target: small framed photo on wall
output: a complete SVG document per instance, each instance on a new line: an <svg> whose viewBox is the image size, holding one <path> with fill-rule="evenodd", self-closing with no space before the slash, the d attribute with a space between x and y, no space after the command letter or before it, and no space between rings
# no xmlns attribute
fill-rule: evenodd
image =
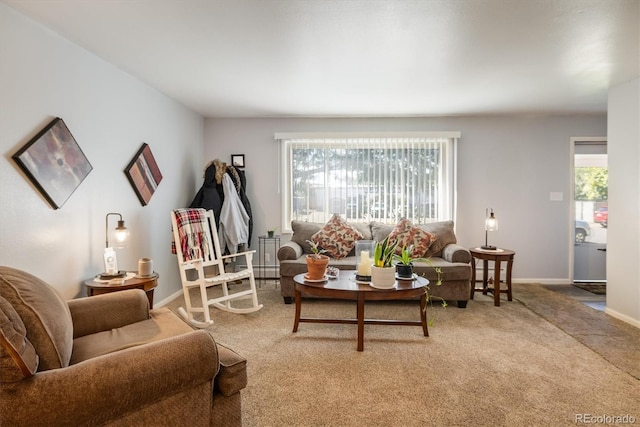
<svg viewBox="0 0 640 427"><path fill-rule="evenodd" d="M148 144L143 143L141 147L130 162L125 169L125 173L137 196L142 205L147 206L152 196L157 189L163 177Z"/></svg>
<svg viewBox="0 0 640 427"><path fill-rule="evenodd" d="M231 164L236 167L240 168L244 168L245 166L245 158L244 154L232 154L231 157Z"/></svg>

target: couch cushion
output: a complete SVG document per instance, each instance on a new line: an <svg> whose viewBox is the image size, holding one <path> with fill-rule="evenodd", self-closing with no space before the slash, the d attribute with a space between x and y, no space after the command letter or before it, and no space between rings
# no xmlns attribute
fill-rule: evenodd
<svg viewBox="0 0 640 427"><path fill-rule="evenodd" d="M0 267L0 295L11 304L22 320L25 326L27 337L32 344L39 358L39 371L59 368L68 366L70 361L73 343L73 326L69 308L54 288L31 274L8 267Z"/></svg>
<svg viewBox="0 0 640 427"><path fill-rule="evenodd" d="M73 353L71 359L71 365L99 356L134 347L191 332L194 330L186 323L176 319L176 315L164 307L150 311L151 319L141 321L117 328L76 338L73 343Z"/></svg>
<svg viewBox="0 0 640 427"><path fill-rule="evenodd" d="M436 235L436 240L431 245L425 254L424 257L440 256L442 250L449 244L455 244L457 241L454 231L454 225L453 221L439 221L441 222L436 222L424 224L420 224L419 227L428 232Z"/></svg>
<svg viewBox="0 0 640 427"><path fill-rule="evenodd" d="M380 242L384 240L395 228L395 224L391 225L389 224L385 224L377 222L370 222L370 226L372 233L372 240Z"/></svg>
<svg viewBox="0 0 640 427"><path fill-rule="evenodd" d="M400 254L403 248L411 248L411 257L416 258L423 257L433 242L437 237L433 234L425 231L421 228L414 226L409 220L402 218L394 229L389 235L389 243L397 242L396 254Z"/></svg>
<svg viewBox="0 0 640 427"><path fill-rule="evenodd" d="M33 346L26 336L26 329L23 322L11 304L5 299L0 296L0 383L19 381L26 377L30 377L36 372L38 365L38 357Z"/></svg>
<svg viewBox="0 0 640 427"><path fill-rule="evenodd" d="M309 244L306 240L311 240L312 236L322 228L323 224L310 222L296 221L295 220L291 222L293 234L290 240L299 244L302 248L304 253L311 253L311 249Z"/></svg>
<svg viewBox="0 0 640 427"><path fill-rule="evenodd" d="M361 233L342 219L339 214L334 214L330 220L317 232L313 234L311 240L317 244L326 251L327 255L336 259L340 259L345 257L354 249L356 241L363 238Z"/></svg>

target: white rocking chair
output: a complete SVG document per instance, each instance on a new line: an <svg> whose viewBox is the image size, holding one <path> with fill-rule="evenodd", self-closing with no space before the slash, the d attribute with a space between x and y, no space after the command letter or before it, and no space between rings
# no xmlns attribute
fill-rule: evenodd
<svg viewBox="0 0 640 427"><path fill-rule="evenodd" d="M258 301L252 263L254 251L249 251L223 256L220 246L213 211L201 209L179 209L171 212L171 216L175 246L184 294L186 310L181 307L177 310L187 321L197 327L206 327L214 323L210 316L209 307L212 306L228 312L244 314L260 310L263 306ZM246 269L234 272L225 272L224 260L244 256L246 261ZM250 289L231 293L228 286L228 282L235 282L245 278L249 279ZM221 284L223 295L212 299L208 299L207 288ZM200 292L201 304L194 307L191 302L190 289L199 287ZM234 299L252 299L250 307L234 307L231 303ZM203 313L204 321L194 319L194 313Z"/></svg>

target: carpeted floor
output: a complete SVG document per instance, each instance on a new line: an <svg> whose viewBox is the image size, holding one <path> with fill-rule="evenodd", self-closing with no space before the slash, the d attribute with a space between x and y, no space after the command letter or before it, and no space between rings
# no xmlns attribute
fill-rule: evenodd
<svg viewBox="0 0 640 427"><path fill-rule="evenodd" d="M579 414L616 416L631 415L640 423L640 330L539 285L514 284L514 301L493 307L492 297L479 295L464 309L436 306L429 309L437 316L428 338L422 336L420 327L365 325L364 352L356 352L356 325L301 324L297 333L292 333L295 305L285 305L274 285L263 285L259 292L260 302L266 306L257 313L238 315L213 310L214 325L210 328L217 340L228 345L248 359L249 385L242 391L244 426L456 426L575 425ZM367 303L366 317L417 319L419 314L417 301ZM355 316L355 303L346 301L306 300L301 308L304 316ZM181 297L169 304L172 310L183 304Z"/></svg>

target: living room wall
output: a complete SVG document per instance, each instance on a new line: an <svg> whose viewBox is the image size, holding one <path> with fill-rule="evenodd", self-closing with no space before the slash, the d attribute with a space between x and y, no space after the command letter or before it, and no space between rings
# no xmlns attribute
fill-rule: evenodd
<svg viewBox="0 0 640 427"><path fill-rule="evenodd" d="M254 235L265 234L267 229L276 224L282 231L279 186L279 149L273 135L277 132L379 131L461 131L458 153L457 213L456 224L458 242L467 247L475 247L484 242L484 223L485 207L493 208L500 222L499 230L491 233L490 243L516 250L513 279L524 282L568 283L570 276L569 253L573 236L573 222L570 217L570 137L607 136L606 114L557 116L531 115L464 117L403 118L316 118L226 119L206 119L204 137L204 160L222 159L229 162L231 154L246 154L247 189L254 217ZM563 201L550 201L550 192L562 192ZM258 244L256 237L251 246L257 250Z"/></svg>
<svg viewBox="0 0 640 427"><path fill-rule="evenodd" d="M137 270L137 260L142 257L153 258L155 270L161 275L154 301L160 301L181 290L175 256L170 253L170 210L187 204L200 183L202 166L203 118L135 78L4 5L0 3L0 147L3 153L0 170L0 264L26 270L56 287L67 300L85 294L82 282L104 270L102 257L105 243L105 215L110 212L121 212L131 233L129 248L118 251L119 269ZM52 209L16 166L11 156L55 117L62 117L94 169L59 210ZM143 207L138 200L123 171L143 142L149 144L164 177L148 205ZM115 227L115 218L110 218L110 226Z"/></svg>
<svg viewBox="0 0 640 427"><path fill-rule="evenodd" d="M640 125L638 121L640 114L640 78L614 87L609 92L608 146L609 160L609 212L607 256L607 313L640 327L640 169Z"/></svg>

